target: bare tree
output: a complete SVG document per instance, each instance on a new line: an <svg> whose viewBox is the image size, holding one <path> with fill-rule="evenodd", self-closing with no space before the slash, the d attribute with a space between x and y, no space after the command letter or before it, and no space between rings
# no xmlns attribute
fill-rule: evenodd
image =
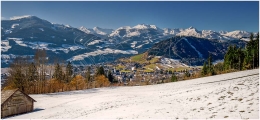
<svg viewBox="0 0 260 120"><path fill-rule="evenodd" d="M46 64L48 61L48 59L47 54L45 49L41 50L42 49L37 49L34 57L34 61L36 65L38 68L39 77L38 80L37 85L38 89L38 93L43 93L43 90L45 86L46 80Z"/></svg>

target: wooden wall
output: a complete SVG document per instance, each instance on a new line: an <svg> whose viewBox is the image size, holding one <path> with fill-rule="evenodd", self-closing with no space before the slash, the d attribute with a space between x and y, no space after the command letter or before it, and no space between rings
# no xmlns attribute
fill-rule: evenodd
<svg viewBox="0 0 260 120"><path fill-rule="evenodd" d="M16 91L5 103L1 105L1 118L12 115L14 115L22 113L29 112L33 110L33 100L27 97L22 93L20 91Z"/></svg>

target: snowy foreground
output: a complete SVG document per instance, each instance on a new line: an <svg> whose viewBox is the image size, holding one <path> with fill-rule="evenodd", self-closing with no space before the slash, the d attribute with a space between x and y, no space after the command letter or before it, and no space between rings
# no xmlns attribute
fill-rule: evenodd
<svg viewBox="0 0 260 120"><path fill-rule="evenodd" d="M225 118L230 119L259 119L259 69L251 70L214 76L178 82L155 85L130 87L121 87L103 88L57 93L50 94L30 95L32 97L37 101L35 104L35 111L30 113L24 114L9 118L14 119L22 118L25 119L38 118L42 119L53 118L53 119L62 118L73 119L71 118L83 119L87 118L91 119L95 118L102 119L147 119L151 118L156 119L193 119L200 118L204 119L209 118L216 118L221 119Z"/></svg>

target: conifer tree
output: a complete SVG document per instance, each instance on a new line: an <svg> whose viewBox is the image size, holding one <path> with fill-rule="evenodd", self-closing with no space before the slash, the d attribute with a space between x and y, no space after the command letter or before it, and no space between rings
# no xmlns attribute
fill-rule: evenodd
<svg viewBox="0 0 260 120"><path fill-rule="evenodd" d="M109 69L108 76L108 80L112 83L114 78L113 77L113 76L110 70Z"/></svg>
<svg viewBox="0 0 260 120"><path fill-rule="evenodd" d="M57 63L55 67L54 74L53 73L53 78L54 78L60 81L61 82L63 77L62 70L62 69L59 63Z"/></svg>
<svg viewBox="0 0 260 120"><path fill-rule="evenodd" d="M213 63L212 65L213 60L211 54L209 54L208 63L208 73L212 74L210 75L215 75L215 74L213 67Z"/></svg>
<svg viewBox="0 0 260 120"><path fill-rule="evenodd" d="M255 59L256 57L255 61L256 63L255 64L258 69L259 65L259 31L256 36L255 42L254 46L255 44L255 51L256 49L255 54L256 52Z"/></svg>
<svg viewBox="0 0 260 120"><path fill-rule="evenodd" d="M187 69L185 72L185 76L188 77L192 76L191 75L189 71Z"/></svg>
<svg viewBox="0 0 260 120"><path fill-rule="evenodd" d="M73 73L73 67L70 61L69 61L66 67L66 72L65 77L66 81L64 82L69 83L71 81Z"/></svg>
<svg viewBox="0 0 260 120"><path fill-rule="evenodd" d="M233 65L233 60L234 56L233 58L234 54L234 49L233 51L234 47L233 46L229 46L227 51L224 57L224 69L227 70L232 69Z"/></svg>
<svg viewBox="0 0 260 120"><path fill-rule="evenodd" d="M176 82L177 80L177 76L173 73L171 77L171 82Z"/></svg>
<svg viewBox="0 0 260 120"><path fill-rule="evenodd" d="M10 77L7 79L10 79L11 82L9 83L14 83L14 87L18 88L22 90L24 92L26 87L27 81L25 78L25 74L24 72L26 69L23 58L19 57L17 57L17 59L16 57L14 61L10 66L10 71L9 69Z"/></svg>
<svg viewBox="0 0 260 120"><path fill-rule="evenodd" d="M104 69L101 65L100 67L98 67L96 75L105 75Z"/></svg>
<svg viewBox="0 0 260 120"><path fill-rule="evenodd" d="M237 57L238 61L237 59L238 64L237 62L237 67L235 67L239 70L242 70L243 66L244 58L245 57L244 52L241 48L238 48L237 51Z"/></svg>
<svg viewBox="0 0 260 120"><path fill-rule="evenodd" d="M254 37L252 32L250 36L250 40L247 44L246 47L246 56L245 60L244 65L246 69L252 69L254 66L255 55L253 54L255 53L254 46L255 46L254 43Z"/></svg>
<svg viewBox="0 0 260 120"><path fill-rule="evenodd" d="M207 65L206 60L203 65L203 67L201 73L203 75L207 75L208 68Z"/></svg>
<svg viewBox="0 0 260 120"><path fill-rule="evenodd" d="M28 69L29 73L29 81L33 81L37 79L37 69L36 65L32 62L29 67L29 71Z"/></svg>
<svg viewBox="0 0 260 120"><path fill-rule="evenodd" d="M87 84L89 82L91 78L90 71L90 67L88 67L86 73L85 80Z"/></svg>

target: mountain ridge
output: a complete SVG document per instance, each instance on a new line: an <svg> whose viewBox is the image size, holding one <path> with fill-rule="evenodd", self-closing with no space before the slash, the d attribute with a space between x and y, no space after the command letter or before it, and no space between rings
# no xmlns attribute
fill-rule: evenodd
<svg viewBox="0 0 260 120"><path fill-rule="evenodd" d="M83 27L77 28L68 25L53 23L35 16L25 16L23 17L17 17L11 20L1 20L2 25L1 30L1 53L5 56L0 58L5 62L7 61L11 62L12 61L6 58L13 58L17 55L33 55L33 51L38 48L42 49L46 49L48 54L52 57L58 57L65 60L72 60L76 62L84 60L85 63L90 63L94 64L99 62L112 61L121 57L125 57L144 52L153 47L157 43L175 36L193 36L218 42L226 42L234 40L239 40L241 36L247 39L248 32L244 31L233 31L232 33L224 31L220 32L216 32L211 30L198 31L195 27L190 27L186 29L178 28L173 29L169 28L161 29L155 25L141 24L132 27L128 26L120 27L116 30L97 27L91 29ZM188 46L179 45L184 49L189 48L190 44L182 43ZM217 38L223 38L224 40L220 40Z"/></svg>
<svg viewBox="0 0 260 120"><path fill-rule="evenodd" d="M110 28L110 32L103 32L110 37L132 37L137 36L141 34L146 30L150 29L157 30L158 34L164 35L164 36L168 35L168 36L172 35L177 36L192 36L202 38L212 39L227 40L232 40L236 39L247 38L250 36L250 32L245 31L241 30L227 31L223 31L223 30L216 32L218 31L210 30L199 30L196 28L192 26L188 28L185 29L181 28L165 28L161 29L161 28L155 25L143 24L138 24L132 27L130 26L123 26L116 29L115 30L111 29ZM86 32L85 30L86 33L99 34L92 29L84 28L84 30L81 26L79 29L83 31L86 29L90 31L92 32ZM121 32L125 30L125 34ZM247 40L249 39L245 39L243 40Z"/></svg>
<svg viewBox="0 0 260 120"><path fill-rule="evenodd" d="M244 37L249 37L249 36L251 32L246 31L242 30L225 31L225 30L218 31L210 30L199 30L194 27L195 26L190 26L190 27L185 29L185 28L161 28L155 25L150 24L146 24L142 23L144 24L138 24L132 27L128 26L123 26L116 29L106 28L102 28L97 26L93 28L89 28L82 26L78 28L76 29L78 29L89 34L103 35L107 35L112 36L115 34L111 34L117 30L124 29L147 29L156 29L160 31L164 31L163 34L178 35L191 36L205 38L212 39L224 39L222 40L240 39ZM10 18L10 20L1 20L1 22L4 21L12 21L24 19L31 19L35 18L40 19L44 21L48 21L33 15L25 15L23 16L15 16ZM221 37L221 36L217 38L218 37L204 37L208 35L198 35L196 36L196 33L203 34L203 33L206 34L206 32L214 34L216 34L228 37L230 38ZM65 26L74 28L76 28L69 25L64 25ZM88 32L84 31L85 28L86 30L87 28ZM180 32L175 32L173 31L178 31ZM56 23L52 23L50 24L54 24ZM164 30L167 29L167 31ZM166 32L169 31L171 32ZM62 25L64 24L60 24ZM192 31L193 30L195 31Z"/></svg>

